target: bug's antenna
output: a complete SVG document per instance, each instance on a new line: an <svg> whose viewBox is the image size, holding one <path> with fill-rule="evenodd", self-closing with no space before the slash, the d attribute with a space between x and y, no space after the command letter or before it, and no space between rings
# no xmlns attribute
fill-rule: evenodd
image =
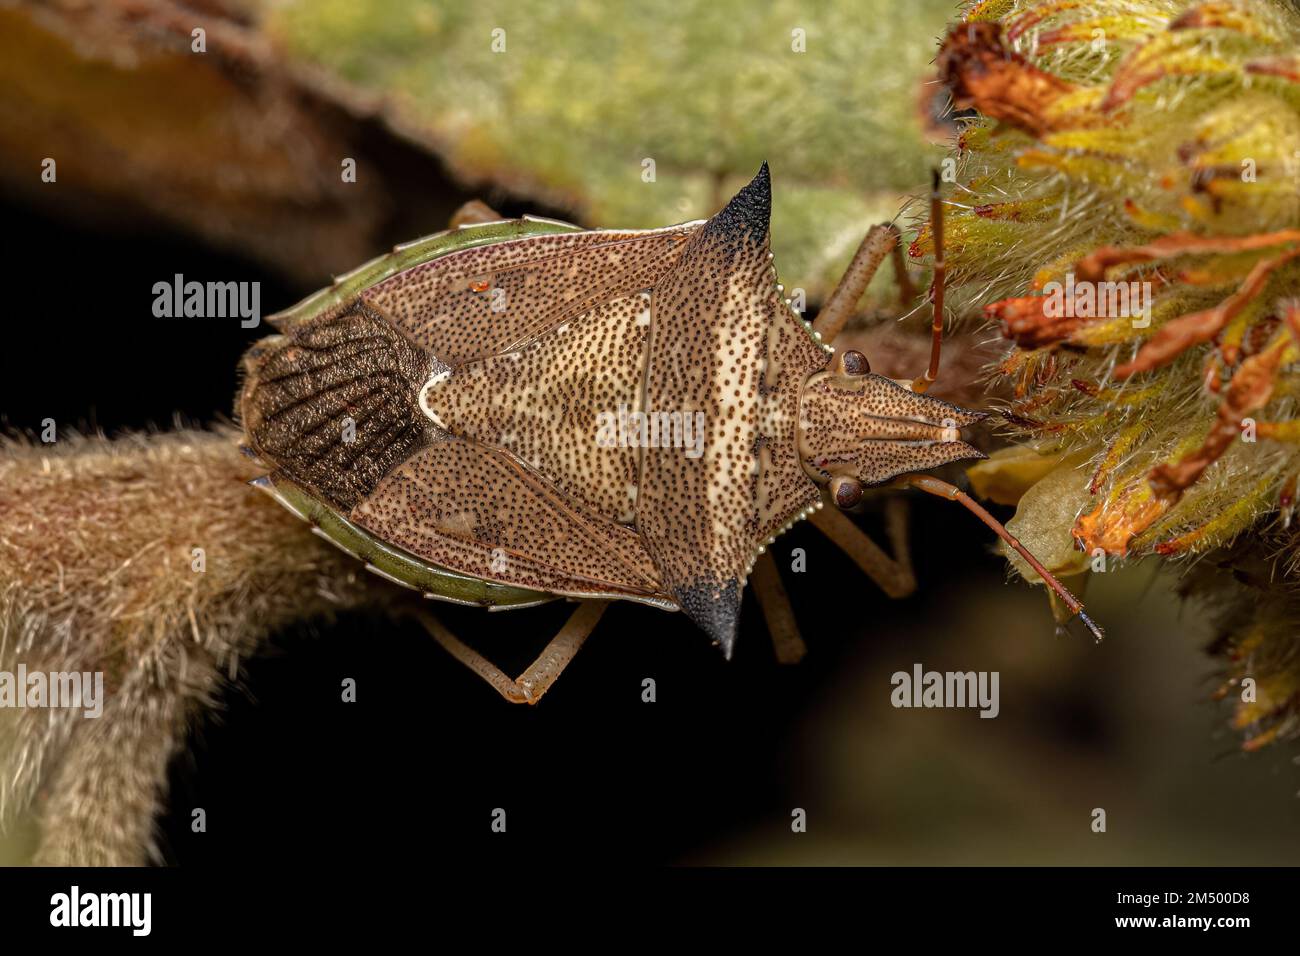
<svg viewBox="0 0 1300 956"><path fill-rule="evenodd" d="M910 475L900 479L900 483L960 503L976 515L1004 541L1022 556L1069 608L1073 614L1077 615L1099 643L1104 637L1104 631L1089 618L1079 600L1066 588L995 518L980 505L955 486L927 475Z"/></svg>
<svg viewBox="0 0 1300 956"><path fill-rule="evenodd" d="M924 375L911 383L913 391L923 393L936 381L939 369L943 332L944 296L946 277L943 225L943 205L940 190L941 178L938 169L932 169L930 205L930 219L935 257L931 290L932 312L932 341L929 365Z"/></svg>

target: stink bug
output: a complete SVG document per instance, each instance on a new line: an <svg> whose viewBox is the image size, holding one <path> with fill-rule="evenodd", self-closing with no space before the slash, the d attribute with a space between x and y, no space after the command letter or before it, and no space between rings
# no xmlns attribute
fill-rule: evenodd
<svg viewBox="0 0 1300 956"><path fill-rule="evenodd" d="M246 355L239 410L249 449L270 471L256 483L376 572L431 597L494 608L524 607L561 597L585 601L531 669L513 681L420 611L433 636L513 701L537 701L581 645L609 600L631 600L685 613L731 656L744 586L752 575L783 660L797 657L801 646L767 545L794 522L809 516L892 596L914 588L900 513L887 514L892 559L838 511L856 504L866 486L898 483L962 502L992 527L1100 637L1077 600L996 521L954 486L916 472L983 454L961 439L960 429L985 417L923 394L938 372L944 260L937 179L931 201L936 242L933 346L928 371L911 384L873 374L864 355L830 348L884 256L899 250L893 226L874 226L812 326L784 301L769 252L770 181L766 164L714 218L644 231L591 230L543 219L477 221L394 249L270 320L280 333L256 344ZM482 205L469 218L488 218Z"/></svg>

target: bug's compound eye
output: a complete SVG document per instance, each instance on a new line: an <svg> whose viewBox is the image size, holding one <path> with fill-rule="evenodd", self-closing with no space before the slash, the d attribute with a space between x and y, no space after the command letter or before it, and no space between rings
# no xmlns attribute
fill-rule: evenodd
<svg viewBox="0 0 1300 956"><path fill-rule="evenodd" d="M868 360L862 352L855 350L846 350L840 357L840 364L843 374L854 376L861 376L870 373L870 365Z"/></svg>
<svg viewBox="0 0 1300 956"><path fill-rule="evenodd" d="M854 478L845 476L838 476L831 481L830 486L831 495L837 507L841 509L850 509L861 502L863 494L863 487L860 481Z"/></svg>

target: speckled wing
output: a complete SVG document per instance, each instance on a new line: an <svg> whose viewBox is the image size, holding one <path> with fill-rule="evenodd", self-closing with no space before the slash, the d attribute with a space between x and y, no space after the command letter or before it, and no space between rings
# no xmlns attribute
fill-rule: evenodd
<svg viewBox="0 0 1300 956"><path fill-rule="evenodd" d="M318 314L299 316L248 352L239 409L250 447L274 470L381 539L434 566L557 594L626 596L673 608L638 534L606 514L628 498L629 468L609 501L575 482L559 488L550 473L563 470L536 446L541 420L504 420L501 399L512 398L512 383L533 360L554 374L564 364L568 373L544 396L547 409L574 404L566 413L594 452L596 435L585 413L610 402L605 393L635 403L641 372L640 338L647 291L674 263L699 223L648 232L564 233L469 247L406 270ZM464 409L449 423L484 435L453 434L419 404L429 379L449 367L470 370L448 382L476 381L490 388L480 396L483 417ZM617 375L564 336L571 326L628 363ZM592 370L559 359L587 357ZM519 401L525 411L538 403L535 394ZM530 455L527 461L509 447L511 439Z"/></svg>
<svg viewBox="0 0 1300 956"><path fill-rule="evenodd" d="M735 637L742 591L761 545L820 502L820 491L804 471L797 454L800 391L810 375L827 363L826 351L779 295L769 252L770 185L766 163L753 181L693 235L673 270L652 292L645 408L650 412L703 413L703 439L698 448L661 447L644 449L636 521L669 589L685 612L730 654Z"/></svg>
<svg viewBox="0 0 1300 956"><path fill-rule="evenodd" d="M358 302L349 310L299 323L286 334L265 340L248 354L241 411L246 434L255 453L274 470L379 540L437 568L509 585L560 595L624 597L673 608L639 535L566 495L506 450L448 435L419 413L414 400L432 360Z"/></svg>
<svg viewBox="0 0 1300 956"><path fill-rule="evenodd" d="M534 236L467 248L412 267L361 292L361 300L411 341L450 367L510 351L571 318L588 312L602 304L652 287L671 269L700 222L654 230L569 232Z"/></svg>
<svg viewBox="0 0 1300 956"><path fill-rule="evenodd" d="M640 449L603 438L602 422L617 418L620 409L633 414L641 410L650 315L650 292L643 291L607 302L566 321L510 351L466 362L436 374L421 392L420 400L428 415L450 433L508 451L574 501L625 525L634 523Z"/></svg>
<svg viewBox="0 0 1300 956"><path fill-rule="evenodd" d="M465 439L447 438L420 449L383 477L375 489L352 509L349 520L382 540L443 568L515 586L567 596L605 596L638 599L670 608L675 604L664 592L655 566L635 531L607 519L566 498L510 453Z"/></svg>

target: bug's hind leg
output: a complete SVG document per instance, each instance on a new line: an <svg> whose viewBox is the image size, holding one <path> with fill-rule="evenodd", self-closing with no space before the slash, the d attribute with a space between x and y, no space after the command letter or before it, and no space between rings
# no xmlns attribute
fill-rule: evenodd
<svg viewBox="0 0 1300 956"><path fill-rule="evenodd" d="M450 228L454 229L464 226L498 221L503 218L500 214L483 202L478 200L470 200L459 207L450 219Z"/></svg>
<svg viewBox="0 0 1300 956"><path fill-rule="evenodd" d="M891 496L884 501L884 513L886 532L893 554L892 558L875 543L869 535L837 508L827 507L814 512L810 519L813 524L843 550L891 598L906 597L915 591L916 581L912 565L907 532L907 503L904 499Z"/></svg>
<svg viewBox="0 0 1300 956"><path fill-rule="evenodd" d="M821 335L823 341L829 344L838 336L855 310L858 303L879 267L891 250L901 257L900 232L891 222L873 225L860 244L850 264L814 320L813 329Z"/></svg>
<svg viewBox="0 0 1300 956"><path fill-rule="evenodd" d="M451 633L434 615L423 609L412 612L439 644L458 660L487 682L507 700L513 703L536 704L572 660L599 621L607 605L608 601L586 601L581 603L558 633L547 645L534 663L517 678L511 678L480 654Z"/></svg>
<svg viewBox="0 0 1300 956"><path fill-rule="evenodd" d="M778 661L783 664L796 664L805 656L807 650L799 631L795 615L775 562L770 551L765 551L756 561L750 582L768 627Z"/></svg>

